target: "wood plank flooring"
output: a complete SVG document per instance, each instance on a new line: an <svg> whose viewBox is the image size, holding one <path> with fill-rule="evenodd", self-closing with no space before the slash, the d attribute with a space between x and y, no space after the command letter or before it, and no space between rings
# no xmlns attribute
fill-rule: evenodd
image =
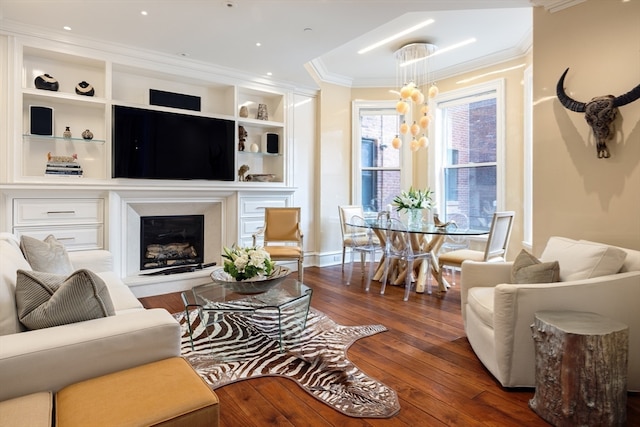
<svg viewBox="0 0 640 427"><path fill-rule="evenodd" d="M534 389L503 389L476 358L464 334L460 312L459 288L455 286L443 297L412 293L409 302L402 301L403 291L402 287L388 286L385 295L379 295L379 283L374 281L368 294L364 292L364 285L355 280L348 286L339 266L311 267L305 269L305 283L313 288L312 306L328 315L338 323L346 325L381 324L387 327L388 331L357 341L348 351L349 358L366 373L395 389L399 396L401 412L391 419L356 419L343 415L311 397L293 382L284 378L257 378L228 385L216 390L221 403L221 425L226 426L412 426L548 426L527 406ZM179 293L140 298L145 307L163 307L173 313L183 309ZM640 426L640 393L629 393L627 407L628 426ZM355 266L354 275L360 271Z"/></svg>

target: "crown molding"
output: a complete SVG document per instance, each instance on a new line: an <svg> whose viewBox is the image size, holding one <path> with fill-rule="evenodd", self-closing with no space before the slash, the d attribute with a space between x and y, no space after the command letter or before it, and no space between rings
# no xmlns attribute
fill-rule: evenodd
<svg viewBox="0 0 640 427"><path fill-rule="evenodd" d="M553 13L576 5L584 2L587 0L529 0L533 6L542 7L547 11Z"/></svg>
<svg viewBox="0 0 640 427"><path fill-rule="evenodd" d="M321 58L316 58L308 62L308 64L316 74L321 81L327 83L348 87L352 87L354 80L353 78L335 73L331 73L327 68Z"/></svg>

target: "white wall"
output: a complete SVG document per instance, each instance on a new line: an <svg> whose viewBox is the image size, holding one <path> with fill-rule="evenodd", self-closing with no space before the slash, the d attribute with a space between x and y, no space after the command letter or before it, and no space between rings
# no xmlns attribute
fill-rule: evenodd
<svg viewBox="0 0 640 427"><path fill-rule="evenodd" d="M615 141L609 143L611 159L598 159L591 131L582 114L567 110L558 101L555 92L556 84L564 69L571 67L565 82L566 92L577 101L588 102L592 97L610 94L617 96L625 93L640 83L640 2L591 0L552 14L541 8L534 8L533 74L534 78L533 175L533 206L534 212L533 237L534 247L539 253L549 236L556 235L604 242L640 250L640 100L620 108Z"/></svg>

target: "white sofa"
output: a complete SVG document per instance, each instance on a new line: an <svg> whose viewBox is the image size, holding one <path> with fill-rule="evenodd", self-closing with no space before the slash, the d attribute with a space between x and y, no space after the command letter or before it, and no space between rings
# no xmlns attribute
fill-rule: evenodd
<svg viewBox="0 0 640 427"><path fill-rule="evenodd" d="M640 251L609 246L626 252L622 266L615 273L588 278L575 278L586 275L597 275L596 270L605 264L592 249L606 245L552 236L539 259L543 262L558 261L560 268L560 283L510 284L513 262L490 263L467 261L463 263L460 286L462 315L468 340L479 359L504 387L535 387L535 353L531 327L536 312L544 310L593 312L629 325L629 357L627 386L630 391L640 391ZM584 269L580 274L574 274L578 268Z"/></svg>
<svg viewBox="0 0 640 427"><path fill-rule="evenodd" d="M16 273L18 269L31 270L19 247L19 240L12 234L0 232L0 401L41 391L56 391L69 384L135 366L180 355L180 326L173 316L164 309L145 309L128 288L113 271L111 252L99 250L68 252L74 269L87 269L96 273L106 283L116 315L65 325L27 331L19 321L15 302Z"/></svg>

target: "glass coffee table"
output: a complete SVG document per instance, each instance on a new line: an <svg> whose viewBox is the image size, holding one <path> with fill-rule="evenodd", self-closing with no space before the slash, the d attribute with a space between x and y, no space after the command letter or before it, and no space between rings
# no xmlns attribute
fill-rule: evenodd
<svg viewBox="0 0 640 427"><path fill-rule="evenodd" d="M198 314L188 324L191 346L195 350L194 343L196 338L206 335L217 358L228 360L239 360L246 356L244 349L255 339L255 335L259 334L277 342L281 353L289 345L296 342L305 328L312 294L312 289L293 278L288 278L264 292L248 294L236 292L227 282L213 282L195 287L182 293L187 319L191 319L195 310Z"/></svg>

